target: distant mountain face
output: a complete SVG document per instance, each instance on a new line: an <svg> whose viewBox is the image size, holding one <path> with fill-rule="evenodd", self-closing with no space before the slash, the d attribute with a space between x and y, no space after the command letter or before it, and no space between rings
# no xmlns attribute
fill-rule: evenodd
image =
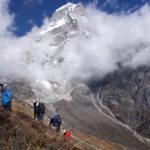
<svg viewBox="0 0 150 150"><path fill-rule="evenodd" d="M101 139L106 139L122 145L128 150L148 150L150 145L148 147L148 145L147 141L143 142L144 139L140 137L126 126L125 126L116 119L101 105L96 97L97 97L88 87L83 84L76 87L61 100L53 104L53 108L54 106L63 119L63 125L62 123L63 128L67 128L71 130L73 133L78 132L80 132L89 135L95 136ZM71 101L67 101L65 100L70 100L71 98Z"/></svg>
<svg viewBox="0 0 150 150"><path fill-rule="evenodd" d="M116 118L125 124L130 126L131 127L139 133L144 136L150 138L150 85L150 68L142 66L143 67L138 67L137 69L125 68L120 69L120 70L110 74L106 76L103 80L94 82L97 84L91 84L92 88L97 87L97 88L96 92L99 100L108 108L109 108Z"/></svg>

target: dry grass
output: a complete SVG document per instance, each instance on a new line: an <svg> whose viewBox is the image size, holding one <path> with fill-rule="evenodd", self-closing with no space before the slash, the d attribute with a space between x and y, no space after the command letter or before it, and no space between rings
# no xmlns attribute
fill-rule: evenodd
<svg viewBox="0 0 150 150"><path fill-rule="evenodd" d="M27 104L27 103L13 99L12 100L12 108L14 112L21 112L31 117L32 119L33 115L32 107Z"/></svg>
<svg viewBox="0 0 150 150"><path fill-rule="evenodd" d="M68 142L66 138L65 138L61 135L56 134L47 127L37 122L32 122L32 118L25 114L21 112L9 112L0 108L0 149L3 150L51 150L57 150L61 147L62 147L61 150L69 150L72 146L74 144L73 140L72 143ZM82 150L78 148L76 147L72 150ZM68 143L65 146L64 145L63 147L64 143Z"/></svg>

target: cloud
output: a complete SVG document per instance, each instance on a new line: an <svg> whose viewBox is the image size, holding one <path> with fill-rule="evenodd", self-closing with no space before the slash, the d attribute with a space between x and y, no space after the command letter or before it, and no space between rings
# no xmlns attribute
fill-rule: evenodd
<svg viewBox="0 0 150 150"><path fill-rule="evenodd" d="M26 48L26 44L27 46L30 39L31 41L32 34L32 30L31 32L28 36L20 38L15 36L12 31L14 28L14 19L15 15L10 13L8 8L10 0L1 0L0 3L0 20L2 20L0 26L0 79L6 77L6 78L11 76L12 77L19 75L20 76L24 76L25 71L23 71L24 69L27 70L27 66L22 60L23 56L23 52Z"/></svg>
<svg viewBox="0 0 150 150"><path fill-rule="evenodd" d="M7 31L12 29L14 27L12 26L13 24L14 15L9 13L8 6L9 0L1 0L0 3L0 19L2 20L0 26L0 35L4 35L6 32L9 33Z"/></svg>
<svg viewBox="0 0 150 150"><path fill-rule="evenodd" d="M118 63L122 64L122 66L128 66L134 68L140 65L145 65L149 66L150 62L150 27L149 29L150 23L150 9L149 5L145 5L145 6L135 12L127 14L111 15L101 11L91 8L92 7L86 8L86 15L87 21L83 26L81 21L79 22L80 30L80 34L76 37L67 43L62 51L63 51L64 62L62 70L65 72L66 76L77 77L84 79L88 79L93 76L100 78L104 76L108 73L118 69ZM87 38L84 33L85 31L90 33Z"/></svg>
<svg viewBox="0 0 150 150"><path fill-rule="evenodd" d="M24 5L29 6L37 3L40 4L44 1L42 0L25 0L24 3Z"/></svg>
<svg viewBox="0 0 150 150"><path fill-rule="evenodd" d="M3 20L0 25L0 75L1 79L6 77L10 78L14 78L21 77L27 80L32 80L36 81L39 78L52 81L60 81L66 79L70 79L77 78L82 80L86 80L94 76L99 77L103 77L108 73L118 69L117 63L120 63L124 66L129 66L134 68L140 65L148 65L149 67L150 61L150 18L150 9L149 5L145 5L140 9L132 13L125 14L111 15L97 9L89 6L85 8L85 16L81 17L78 21L79 29L80 31L78 35L71 39L66 42L65 46L61 50L60 56L64 58L64 62L58 67L50 65L48 56L53 52L53 46L49 46L54 42L52 36L53 35L48 35L43 38L40 43L35 44L35 41L43 37L37 36L45 27L49 27L49 18L45 19L42 27L38 28L39 27L34 26L32 30L23 37L17 37L12 33L11 29L13 29L14 15L9 13L8 7L9 1L7 0L0 0L0 20ZM88 32L88 36L84 34Z"/></svg>

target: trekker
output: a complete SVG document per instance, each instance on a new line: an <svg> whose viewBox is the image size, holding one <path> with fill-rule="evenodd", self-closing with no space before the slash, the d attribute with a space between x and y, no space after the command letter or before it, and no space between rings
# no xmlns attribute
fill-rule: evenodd
<svg viewBox="0 0 150 150"><path fill-rule="evenodd" d="M6 84L0 84L0 91L2 94L1 103L3 108L7 109L7 110L11 111L11 106L12 94L10 90L8 89Z"/></svg>
<svg viewBox="0 0 150 150"><path fill-rule="evenodd" d="M71 132L67 129L68 130L64 130L63 132L66 137L67 138L69 138L67 139L71 138Z"/></svg>
<svg viewBox="0 0 150 150"><path fill-rule="evenodd" d="M62 123L61 118L57 113L55 114L54 115L50 120L49 126L50 126L58 132L60 131L61 121Z"/></svg>
<svg viewBox="0 0 150 150"><path fill-rule="evenodd" d="M34 111L34 119L43 120L44 118L45 111L45 107L43 103L37 101L33 103Z"/></svg>

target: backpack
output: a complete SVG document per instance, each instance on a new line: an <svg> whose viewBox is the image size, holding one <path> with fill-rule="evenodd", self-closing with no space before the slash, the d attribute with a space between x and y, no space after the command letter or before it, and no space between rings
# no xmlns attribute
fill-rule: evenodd
<svg viewBox="0 0 150 150"><path fill-rule="evenodd" d="M11 104L12 94L10 90L9 89L5 89L2 94L2 106L10 106Z"/></svg>
<svg viewBox="0 0 150 150"><path fill-rule="evenodd" d="M41 112L40 102L37 106L38 101L37 103L36 101L34 104L34 111L38 114L42 113Z"/></svg>
<svg viewBox="0 0 150 150"><path fill-rule="evenodd" d="M56 120L57 118L57 123L61 124L61 117L59 115L55 115Z"/></svg>

